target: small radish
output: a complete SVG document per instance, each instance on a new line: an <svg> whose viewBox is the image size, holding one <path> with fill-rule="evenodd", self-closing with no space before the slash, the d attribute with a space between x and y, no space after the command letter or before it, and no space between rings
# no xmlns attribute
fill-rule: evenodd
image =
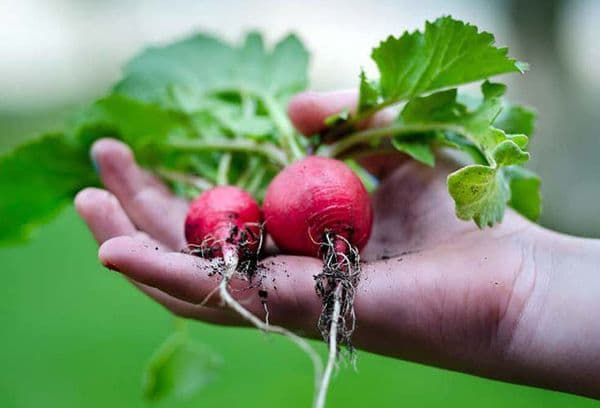
<svg viewBox="0 0 600 408"><path fill-rule="evenodd" d="M304 339L282 327L271 325L261 320L246 309L229 294L228 285L231 279L236 273L246 280L251 280L255 272L262 243L261 213L258 205L249 193L237 187L223 185L212 188L204 192L191 203L185 221L185 234L191 253L206 258L223 258L224 269L219 287L219 293L223 301L245 319L263 331L284 335L300 347L312 360L315 372L315 380L318 386L322 373L322 365L320 357Z"/></svg>
<svg viewBox="0 0 600 408"><path fill-rule="evenodd" d="M373 213L369 196L361 181L350 168L340 161L323 157L311 156L291 164L275 177L267 189L263 205L266 228L280 250L288 253L318 257L324 260L324 271L316 277L316 288L323 301L323 307L318 326L329 345L329 358L317 398L316 407L324 407L328 386L340 343L352 350L350 341L354 326L353 298L360 271L359 252L367 243L372 229Z"/></svg>
<svg viewBox="0 0 600 408"><path fill-rule="evenodd" d="M220 256L226 259L231 258L256 255L259 248L261 234L260 230L261 214L259 206L249 193L239 188L231 186L217 186L203 193L190 204L185 222L185 236L188 243L192 246L204 251L203 256L210 258Z"/></svg>

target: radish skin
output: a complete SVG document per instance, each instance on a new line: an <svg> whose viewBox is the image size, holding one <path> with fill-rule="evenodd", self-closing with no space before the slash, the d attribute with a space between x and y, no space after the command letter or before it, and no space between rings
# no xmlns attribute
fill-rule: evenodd
<svg viewBox="0 0 600 408"><path fill-rule="evenodd" d="M343 237L360 251L366 244L370 236L373 219L373 211L368 193L360 180L349 167L340 161L318 156L310 156L287 167L273 179L267 190L263 206L267 230L280 250L285 253L317 257L321 257L321 242L325 233L329 232L333 235Z"/></svg>
<svg viewBox="0 0 600 408"><path fill-rule="evenodd" d="M231 186L217 186L203 193L190 204L185 222L185 236L188 244L200 247L204 246L212 251L208 257L221 257L225 246L230 245L237 251L236 246L246 238L248 250L256 252L258 248L260 231L260 225L262 218L259 206L249 193L239 188Z"/></svg>

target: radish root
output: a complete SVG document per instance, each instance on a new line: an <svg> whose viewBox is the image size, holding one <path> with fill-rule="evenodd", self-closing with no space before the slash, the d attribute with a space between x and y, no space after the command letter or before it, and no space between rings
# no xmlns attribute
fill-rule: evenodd
<svg viewBox="0 0 600 408"><path fill-rule="evenodd" d="M338 285L335 291L335 299L333 307L331 324L329 333L328 344L328 358L326 368L319 387L315 408L322 408L324 407L331 377L337 359L338 351L338 343L337 339L338 331L338 322L340 318L341 300L340 301L342 286Z"/></svg>
<svg viewBox="0 0 600 408"><path fill-rule="evenodd" d="M324 267L323 272L315 277L317 282L316 287L317 292L323 300L323 308L318 325L323 337L328 344L328 359L324 374L320 384L315 407L320 408L324 407L331 378L340 349L340 345L345 345L352 360L354 355L351 339L355 327L354 298L355 289L360 276L360 259L358 251L348 240L341 236L325 233L325 241L320 245L324 254Z"/></svg>
<svg viewBox="0 0 600 408"><path fill-rule="evenodd" d="M228 289L229 282L235 274L238 267L239 259L235 249L226 247L223 253L225 268L222 279L219 285L219 294L224 303L257 328L267 333L273 333L283 335L295 344L308 355L312 362L315 376L315 390L317 390L322 380L323 372L323 367L321 359L319 355L310 345L306 340L292 332L280 326L272 325L260 319L250 312L232 297Z"/></svg>

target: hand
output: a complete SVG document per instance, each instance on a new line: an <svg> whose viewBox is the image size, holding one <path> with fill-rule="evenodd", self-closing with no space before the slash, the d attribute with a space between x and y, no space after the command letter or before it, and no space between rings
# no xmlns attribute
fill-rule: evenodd
<svg viewBox="0 0 600 408"><path fill-rule="evenodd" d="M442 159L433 170L396 154L368 159L363 164L384 180L374 195L375 222L371 240L363 252L364 265L355 300L357 327L353 338L356 346L368 351L499 379L600 397L600 277L594 271L600 259L600 242L567 237L545 230L509 211L501 225L483 231L455 217L452 203L446 189L446 177L455 165ZM87 188L76 197L76 207L100 245L99 258L106 267L122 273L138 288L177 315L224 325L245 325L245 321L221 305L217 295L210 296L220 279L209 271L208 261L178 252L185 244L182 230L188 203L171 195L165 186L137 166L129 149L119 141L104 139L94 144L92 152L107 191ZM270 321L317 338L316 322L322 305L315 293L313 276L323 267L318 259L279 255L264 260L266 278L261 283L266 291ZM318 131L325 117L355 103L354 93L306 94L298 95L290 105L289 114L297 129L308 134ZM248 310L262 318L265 312L256 289L248 289L245 282L233 281L233 294Z"/></svg>

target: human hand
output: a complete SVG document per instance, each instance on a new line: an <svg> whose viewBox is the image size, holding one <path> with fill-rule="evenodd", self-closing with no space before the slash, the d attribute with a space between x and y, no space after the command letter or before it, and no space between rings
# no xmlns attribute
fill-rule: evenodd
<svg viewBox="0 0 600 408"><path fill-rule="evenodd" d="M598 320L600 313L600 278L591 273L600 255L599 242L560 236L536 226L509 210L501 225L481 231L472 224L457 220L446 187L446 175L455 168L450 161L440 161L434 170L395 154L366 160L364 165L384 180L373 196L375 219L372 237L362 256L365 262L354 302L358 325L353 338L356 346L369 351L505 380L548 387L599 397L600 350ZM200 305L218 284L218 275L209 276L208 261L178 252L185 246L183 227L188 203L171 195L161 183L136 165L129 148L115 140L101 140L91 149L107 191L87 188L76 197L76 206L100 245L99 258L104 265L127 276L137 287L177 315L219 324L246 325L244 321L222 305L216 294ZM316 323L322 304L314 291L314 277L323 267L318 259L279 255L264 259L265 275L260 287L268 292L269 321L317 337ZM355 103L353 93L298 95L290 105L290 117L298 129L306 134L318 131L325 117ZM233 281L232 294L254 314L263 318L265 311L256 289L247 289L247 282ZM571 279L560 270L571 267Z"/></svg>

